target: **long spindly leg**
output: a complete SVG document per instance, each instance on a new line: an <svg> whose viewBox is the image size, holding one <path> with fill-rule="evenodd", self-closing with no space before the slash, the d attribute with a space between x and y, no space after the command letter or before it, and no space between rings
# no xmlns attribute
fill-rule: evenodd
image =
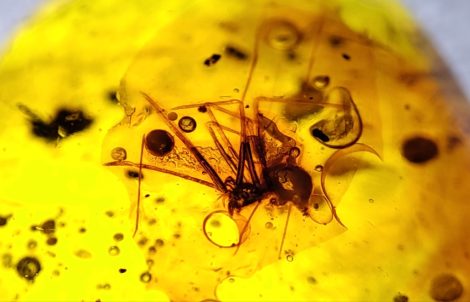
<svg viewBox="0 0 470 302"><path fill-rule="evenodd" d="M285 240L287 232L289 220L290 218L292 208L292 204L290 202L288 206L288 211L285 224L283 231L282 238L281 237L281 242L278 255L278 259L281 259L281 256L284 245Z"/></svg>
<svg viewBox="0 0 470 302"><path fill-rule="evenodd" d="M223 193L227 192L227 188L225 184L215 170L199 151L195 145L187 138L183 132L179 130L177 126L171 121L170 121L165 113L165 110L155 101L151 97L145 93L141 92L144 98L150 103L157 113L167 125L173 132L184 144L199 163L204 170L210 177L217 189Z"/></svg>
<svg viewBox="0 0 470 302"><path fill-rule="evenodd" d="M144 149L145 135L142 136L140 155L139 163L138 182L137 200L135 228L134 227L133 237L135 237L139 227L140 212L141 192L142 172L142 165Z"/></svg>

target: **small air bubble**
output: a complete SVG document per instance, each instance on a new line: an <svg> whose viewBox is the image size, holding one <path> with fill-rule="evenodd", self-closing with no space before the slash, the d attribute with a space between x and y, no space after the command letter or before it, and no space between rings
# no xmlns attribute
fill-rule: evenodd
<svg viewBox="0 0 470 302"><path fill-rule="evenodd" d="M11 254L3 254L2 259L2 265L6 268L11 268L13 264L13 259Z"/></svg>
<svg viewBox="0 0 470 302"><path fill-rule="evenodd" d="M318 89L322 89L326 88L329 84L330 80L329 76L323 75L319 75L321 76L317 76L312 80L312 84L314 88Z"/></svg>
<svg viewBox="0 0 470 302"><path fill-rule="evenodd" d="M149 272L145 272L141 274L140 277L141 282L145 283L149 283L151 281L152 277L152 276Z"/></svg>
<svg viewBox="0 0 470 302"><path fill-rule="evenodd" d="M294 259L293 255L290 255L290 254L286 256L286 260L289 262L292 262Z"/></svg>
<svg viewBox="0 0 470 302"><path fill-rule="evenodd" d="M17 271L21 277L22 277L30 281L34 281L35 277L38 275L41 270L41 266L39 262L36 258L32 257L23 257L18 263L16 267Z"/></svg>
<svg viewBox="0 0 470 302"><path fill-rule="evenodd" d="M194 118L188 116L184 116L179 120L178 125L181 130L187 133L193 132L196 128L197 125L195 120L194 119Z"/></svg>
<svg viewBox="0 0 470 302"><path fill-rule="evenodd" d="M28 249L35 249L37 246L37 242L35 240L32 240L28 241L27 245Z"/></svg>
<svg viewBox="0 0 470 302"><path fill-rule="evenodd" d="M454 275L450 274L442 274L435 277L432 281L430 292L432 298L437 301L453 301L461 297L463 292L463 288L462 284Z"/></svg>
<svg viewBox="0 0 470 302"><path fill-rule="evenodd" d="M265 224L265 228L270 229L274 228L273 227L273 223L271 222L266 222Z"/></svg>
<svg viewBox="0 0 470 302"><path fill-rule="evenodd" d="M314 169L314 170L318 172L322 172L323 170L323 166L321 165L316 165Z"/></svg>
<svg viewBox="0 0 470 302"><path fill-rule="evenodd" d="M121 161L126 159L127 157L127 153L125 149L121 147L117 147L112 149L111 154L112 159L116 160L117 161Z"/></svg>
<svg viewBox="0 0 470 302"><path fill-rule="evenodd" d="M169 117L167 118L171 121L174 121L178 119L178 114L175 112L169 112L167 117Z"/></svg>
<svg viewBox="0 0 470 302"><path fill-rule="evenodd" d="M297 158L300 154L301 151L300 150L298 147L292 147L289 151L289 156L293 158Z"/></svg>
<svg viewBox="0 0 470 302"><path fill-rule="evenodd" d="M112 256L114 256L119 255L120 251L119 247L115 246L111 246L108 250L108 253Z"/></svg>
<svg viewBox="0 0 470 302"><path fill-rule="evenodd" d="M272 25L267 34L266 38L269 45L274 48L280 50L291 50L295 48L300 41L301 35L297 28L291 23L286 21L279 21Z"/></svg>
<svg viewBox="0 0 470 302"><path fill-rule="evenodd" d="M369 203L374 203L375 202L374 199L370 198L369 201Z"/></svg>

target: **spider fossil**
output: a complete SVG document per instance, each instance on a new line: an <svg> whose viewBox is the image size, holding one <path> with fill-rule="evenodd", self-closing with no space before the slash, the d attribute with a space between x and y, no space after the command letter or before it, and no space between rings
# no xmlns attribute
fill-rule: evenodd
<svg viewBox="0 0 470 302"><path fill-rule="evenodd" d="M237 249L247 240L251 222L261 204L269 211L282 208L286 216L277 257L281 257L293 207L306 219L325 225L334 220L342 224L336 212L336 207L326 188L326 178L333 165L345 155L360 151L369 152L379 156L372 147L358 142L363 132L363 122L358 108L348 88L340 86L330 87L330 76L323 74L312 75L313 59L321 38L317 31L318 24L307 27L303 33L294 22L278 19L270 19L259 26L251 56L231 45L225 46L225 55L214 54L204 61L201 68L213 68L226 59L249 61L248 75L238 98L224 97L214 100L197 101L175 106L168 110L162 106L169 102L140 88L131 96L124 93L123 97L139 99L145 109L139 115L131 105L126 108L128 124L141 128L139 160L127 160L126 149L116 144L111 153L111 161L106 161L104 165L132 168L138 181L137 212L134 235L138 231L143 171L153 171L168 174L207 186L220 192L223 203L222 208L206 215L202 227L205 237L213 244L219 247ZM307 42L312 43L308 63L308 73L298 82L297 91L280 96L254 95L250 92L255 74L260 65L259 54L266 46L278 53L287 54L287 60L295 60L295 50ZM319 156L317 167L307 167L302 163L304 156L315 157L315 152L307 152L297 134L297 126L309 132L309 138L323 149L333 150L326 156ZM217 223L221 217L231 220L238 226L235 239L227 240L212 232L211 224ZM203 127L205 136L210 136L210 146L203 148L196 143L193 134ZM265 112L274 107L285 114L281 117L269 117ZM200 176L189 171L185 167L201 171ZM249 208L249 214L244 216L239 214ZM157 127L156 122L163 124Z"/></svg>

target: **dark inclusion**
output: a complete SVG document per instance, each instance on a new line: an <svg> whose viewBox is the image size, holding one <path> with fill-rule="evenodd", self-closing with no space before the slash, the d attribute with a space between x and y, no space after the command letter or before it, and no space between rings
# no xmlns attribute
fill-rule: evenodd
<svg viewBox="0 0 470 302"><path fill-rule="evenodd" d="M126 173L127 177L134 179L140 178L139 177L139 172L134 170L127 170ZM144 176L142 173L140 177L142 180L144 177Z"/></svg>
<svg viewBox="0 0 470 302"><path fill-rule="evenodd" d="M171 134L164 130L156 129L148 133L145 138L145 145L148 151L152 154L160 157L165 155L172 151L174 147L174 140Z"/></svg>
<svg viewBox="0 0 470 302"><path fill-rule="evenodd" d="M231 45L227 45L225 49L225 52L227 55L239 60L246 60L248 57L248 55L243 51L236 47Z"/></svg>
<svg viewBox="0 0 470 302"><path fill-rule="evenodd" d="M330 140L328 136L321 130L317 128L312 128L311 131L312 136L324 142L328 142Z"/></svg>
<svg viewBox="0 0 470 302"><path fill-rule="evenodd" d="M58 109L51 121L45 121L35 114L30 109L23 105L19 105L19 109L30 117L31 132L36 136L44 139L49 142L55 141L58 139L67 137L73 134L89 128L93 121L93 119L86 116L83 111L64 108Z"/></svg>
<svg viewBox="0 0 470 302"><path fill-rule="evenodd" d="M219 60L220 60L221 56L220 54L213 54L212 56L208 58L204 61L204 65L209 66L216 64Z"/></svg>
<svg viewBox="0 0 470 302"><path fill-rule="evenodd" d="M421 164L429 161L438 156L438 152L439 153L437 144L431 139L419 136L406 139L402 146L402 155L409 161L413 163Z"/></svg>

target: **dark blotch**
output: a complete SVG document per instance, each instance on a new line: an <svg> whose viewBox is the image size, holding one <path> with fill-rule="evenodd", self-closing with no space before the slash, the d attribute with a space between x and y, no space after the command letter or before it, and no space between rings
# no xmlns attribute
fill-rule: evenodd
<svg viewBox="0 0 470 302"><path fill-rule="evenodd" d="M409 300L409 298L405 295L399 293L399 294L394 297L393 302L408 302Z"/></svg>
<svg viewBox="0 0 470 302"><path fill-rule="evenodd" d="M174 140L170 133L164 130L156 129L148 133L145 138L145 145L148 151L152 154L160 157L164 156L173 150L174 146Z"/></svg>
<svg viewBox="0 0 470 302"><path fill-rule="evenodd" d="M5 226L8 222L8 218L9 220L10 216L0 216L0 227Z"/></svg>
<svg viewBox="0 0 470 302"><path fill-rule="evenodd" d="M124 273L128 270L124 268L120 268L119 271L120 273Z"/></svg>
<svg viewBox="0 0 470 302"><path fill-rule="evenodd" d="M126 173L127 177L134 179L138 179L139 177L139 172L134 170L127 170ZM141 179L144 179L143 174L141 174Z"/></svg>
<svg viewBox="0 0 470 302"><path fill-rule="evenodd" d="M197 125L195 119L189 116L185 116L181 118L178 123L179 128L184 132L188 133L192 132L196 129Z"/></svg>
<svg viewBox="0 0 470 302"><path fill-rule="evenodd" d="M213 54L212 56L208 58L204 61L204 65L209 66L211 66L215 64L220 60L221 56L220 54Z"/></svg>
<svg viewBox="0 0 470 302"><path fill-rule="evenodd" d="M41 270L41 266L39 261L36 258L32 257L23 257L17 264L16 269L20 276L30 281L34 281L35 277L38 275Z"/></svg>
<svg viewBox="0 0 470 302"><path fill-rule="evenodd" d="M56 237L51 237L49 238L48 238L46 242L47 244L53 246L51 245L56 245L58 240Z"/></svg>
<svg viewBox="0 0 470 302"><path fill-rule="evenodd" d="M118 101L117 92L115 90L111 90L107 92L106 96L109 101L113 103L118 103Z"/></svg>
<svg viewBox="0 0 470 302"><path fill-rule="evenodd" d="M225 49L225 52L227 55L239 60L246 60L248 57L248 55L244 52L238 48L235 47L231 45L227 45Z"/></svg>
<svg viewBox="0 0 470 302"><path fill-rule="evenodd" d="M35 230L40 231L45 234L50 234L54 233L56 228L56 224L54 220L50 219L48 220L47 220L43 223L40 225L33 225L30 230L37 231Z"/></svg>
<svg viewBox="0 0 470 302"><path fill-rule="evenodd" d="M328 142L330 140L328 136L321 130L317 128L314 128L313 130L312 128L311 135L314 137L324 142Z"/></svg>
<svg viewBox="0 0 470 302"><path fill-rule="evenodd" d="M48 121L43 120L24 105L20 105L19 109L29 116L31 128L33 135L46 140L50 142L58 139L67 137L73 134L87 129L93 123L93 119L86 116L83 111L63 108L58 109L52 120Z"/></svg>
<svg viewBox="0 0 470 302"><path fill-rule="evenodd" d="M431 139L419 136L415 136L417 137L410 138L405 141L402 146L402 155L410 162L419 164L424 163L438 156L438 147L436 143Z"/></svg>
<svg viewBox="0 0 470 302"><path fill-rule="evenodd" d="M202 105L198 107L198 111L202 113L208 112L207 111L207 110L206 106Z"/></svg>
<svg viewBox="0 0 470 302"><path fill-rule="evenodd" d="M342 58L348 61L351 59L350 55L346 53L343 53L342 56Z"/></svg>
<svg viewBox="0 0 470 302"><path fill-rule="evenodd" d="M342 37L336 36L334 35L329 38L329 42L332 47L339 47L342 43L343 45L344 39Z"/></svg>

